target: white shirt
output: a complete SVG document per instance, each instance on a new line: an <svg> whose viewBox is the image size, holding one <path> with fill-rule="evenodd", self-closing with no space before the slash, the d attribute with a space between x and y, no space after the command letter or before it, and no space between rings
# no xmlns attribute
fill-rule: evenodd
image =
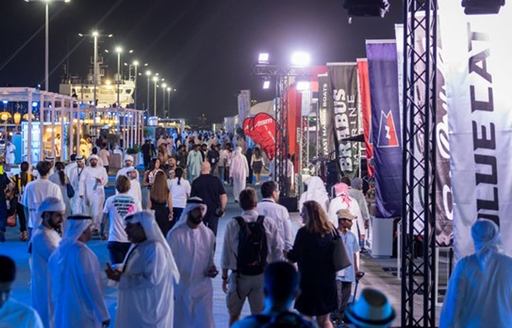
<svg viewBox="0 0 512 328"><path fill-rule="evenodd" d="M364 220L361 213L359 206L356 200L350 197L350 204L348 207L343 201L341 197L337 197L332 199L329 206L328 216L331 221L336 228L338 227L338 221L337 212L342 209L348 209L352 215L356 216L357 219L353 221L353 224L351 230L358 239L359 242L359 234L365 235L364 224Z"/></svg>
<svg viewBox="0 0 512 328"><path fill-rule="evenodd" d="M77 165L76 161L70 163L65 166L64 171L69 180L71 181L71 173L77 166Z"/></svg>
<svg viewBox="0 0 512 328"><path fill-rule="evenodd" d="M237 265L238 246L239 238L239 224L234 218L227 224L226 228L221 258L221 263L222 269L237 270ZM278 228L274 220L265 217L263 224L266 233L268 250L267 259L267 263L281 260L283 257L283 241L278 232ZM255 210L244 211L241 216L247 222L256 222L259 213Z"/></svg>
<svg viewBox="0 0 512 328"><path fill-rule="evenodd" d="M292 231L291 222L288 210L283 206L276 203L272 198L266 198L257 204L256 210L259 214L272 219L276 222L280 236L284 243L284 250L289 251L293 246L294 241Z"/></svg>
<svg viewBox="0 0 512 328"><path fill-rule="evenodd" d="M6 159L7 164L14 164L15 160L15 154L16 148L13 143L8 143L5 149Z"/></svg>
<svg viewBox="0 0 512 328"><path fill-rule="evenodd" d="M101 149L98 154L102 162L103 166L109 166L109 161L110 153L109 151L105 149Z"/></svg>
<svg viewBox="0 0 512 328"><path fill-rule="evenodd" d="M125 194L117 194L107 198L103 211L104 214L108 214L109 218L109 232L108 241L111 241L127 243L129 242L125 229L124 218L128 215L132 214L141 210L141 208L132 196Z"/></svg>
<svg viewBox="0 0 512 328"><path fill-rule="evenodd" d="M5 328L42 328L44 327L39 316L35 310L28 306L17 301L11 297L0 308L0 327Z"/></svg>
<svg viewBox="0 0 512 328"><path fill-rule="evenodd" d="M50 310L50 305L48 263L50 257L57 248L61 240L61 238L55 230L39 225L38 228L34 230L32 238L30 242L32 251L31 279L32 289L32 305L39 315L43 324L48 327L49 326L51 309Z"/></svg>
<svg viewBox="0 0 512 328"><path fill-rule="evenodd" d="M187 179L181 178L179 185L178 183L178 178L173 178L170 183L170 189L172 196L173 203L173 207L178 208L185 208L187 200L191 192L191 186Z"/></svg>
<svg viewBox="0 0 512 328"><path fill-rule="evenodd" d="M31 228L37 227L41 224L41 219L38 213L39 206L43 200L50 197L54 197L59 199L63 201L62 193L60 187L47 179L41 178L34 181L32 181L26 185L22 200L23 205L28 208L29 212L29 219L28 226Z"/></svg>

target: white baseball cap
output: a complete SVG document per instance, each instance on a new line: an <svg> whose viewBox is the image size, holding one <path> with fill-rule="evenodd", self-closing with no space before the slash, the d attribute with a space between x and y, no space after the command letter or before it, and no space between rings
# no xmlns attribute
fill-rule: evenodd
<svg viewBox="0 0 512 328"><path fill-rule="evenodd" d="M133 162L134 160L133 156L129 155L126 155L124 159L125 163L126 161L130 161Z"/></svg>

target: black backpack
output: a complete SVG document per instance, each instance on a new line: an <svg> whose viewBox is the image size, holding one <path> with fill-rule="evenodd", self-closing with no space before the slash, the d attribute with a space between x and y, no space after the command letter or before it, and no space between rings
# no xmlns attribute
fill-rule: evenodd
<svg viewBox="0 0 512 328"><path fill-rule="evenodd" d="M235 219L239 225L239 239L238 248L237 269L238 273L245 275L257 275L262 274L267 263L266 261L268 252L267 240L264 225L263 226L264 216L259 216L255 222L247 222L241 217L235 217Z"/></svg>

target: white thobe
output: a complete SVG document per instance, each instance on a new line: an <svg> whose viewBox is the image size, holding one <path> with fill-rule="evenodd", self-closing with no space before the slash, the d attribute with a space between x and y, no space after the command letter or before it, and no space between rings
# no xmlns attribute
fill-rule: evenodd
<svg viewBox="0 0 512 328"><path fill-rule="evenodd" d="M71 180L71 171L77 167L77 163L75 162L71 162L65 166L64 171L69 180Z"/></svg>
<svg viewBox="0 0 512 328"><path fill-rule="evenodd" d="M202 156L200 151L194 151L194 150L189 152L187 159L187 173L189 181L191 182L200 175L202 160Z"/></svg>
<svg viewBox="0 0 512 328"><path fill-rule="evenodd" d="M142 209L142 193L141 186L139 181L135 179L130 179L130 188L126 195L131 195L137 204L139 209Z"/></svg>
<svg viewBox="0 0 512 328"><path fill-rule="evenodd" d="M364 220L362 216L361 211L357 202L353 197L349 197L351 201L349 206L345 203L343 201L341 197L337 197L332 199L329 206L329 210L328 214L329 218L333 224L337 229L338 225L338 221L337 212L342 209L348 209L352 215L353 215L357 218L353 223L351 231L357 238L358 243L359 241L359 234L365 235L364 224Z"/></svg>
<svg viewBox="0 0 512 328"><path fill-rule="evenodd" d="M129 170L133 170L135 168L131 166L129 167L124 167L118 170L117 175L116 173L116 178L122 175L127 176ZM138 170L134 170L136 171L136 179L139 180L139 174Z"/></svg>
<svg viewBox="0 0 512 328"><path fill-rule="evenodd" d="M64 202L61 190L59 186L52 182L47 179L40 179L42 178L29 182L26 186L23 194L22 203L28 209L29 213L29 218L28 227L33 228L38 227L41 223L41 218L38 213L39 206L43 200L50 197L54 197Z"/></svg>
<svg viewBox="0 0 512 328"><path fill-rule="evenodd" d="M68 327L78 327L97 328L102 327L102 323L110 318L104 299L101 283L101 276L102 272L100 266L97 256L84 243L77 241L66 247L66 251L62 251L62 247L59 247L50 258L49 265L51 296L54 312L53 319L55 328Z"/></svg>
<svg viewBox="0 0 512 328"><path fill-rule="evenodd" d="M126 256L124 270L119 283L118 303L116 321L116 327L123 328L138 328L142 327L163 328L173 328L174 293L173 286L175 282L171 272L171 265L166 259L164 246L160 243L152 241L146 241L132 247Z"/></svg>
<svg viewBox="0 0 512 328"><path fill-rule="evenodd" d="M7 164L11 165L15 164L15 155L16 147L14 146L15 145L11 143L7 145L5 149L5 159Z"/></svg>
<svg viewBox="0 0 512 328"><path fill-rule="evenodd" d="M215 237L212 231L203 224L199 225L196 229L191 229L186 223L169 232L167 239L174 254L176 254L175 259L180 275L180 280L176 287L175 295L174 322L175 327L214 327L213 310L213 294L212 279L206 276L206 272L214 263Z"/></svg>
<svg viewBox="0 0 512 328"><path fill-rule="evenodd" d="M269 198L265 198L260 202L257 205L256 211L260 214L275 221L278 228L278 232L281 238L284 242L284 250L288 251L292 249L294 241L291 222L288 210L283 205L277 204L274 200Z"/></svg>
<svg viewBox="0 0 512 328"><path fill-rule="evenodd" d="M5 328L42 328L44 327L39 316L35 310L26 305L21 303L10 297L3 305L0 309L0 327Z"/></svg>
<svg viewBox="0 0 512 328"><path fill-rule="evenodd" d="M95 227L99 229L102 217L102 213L105 197L104 187L108 181L108 176L104 167L98 165L95 167L86 167L82 173L83 177L79 178L82 185L79 189L83 198L89 206L89 212L93 220ZM97 179L101 180L98 183Z"/></svg>
<svg viewBox="0 0 512 328"><path fill-rule="evenodd" d="M233 180L233 194L236 201L238 201L240 192L246 188L246 181L249 171L248 163L246 158L243 154L238 156L234 156L231 163L230 170L230 176Z"/></svg>
<svg viewBox="0 0 512 328"><path fill-rule="evenodd" d="M70 199L71 207L71 214L78 214L85 213L86 209L83 198L79 197L85 194L84 185L80 183L84 176L85 167L80 169L77 165L69 171L69 176L68 176L70 183L73 188L75 193L73 198Z"/></svg>
<svg viewBox="0 0 512 328"><path fill-rule="evenodd" d="M49 290L48 260L59 244L61 238L55 230L40 225L37 229L35 229L31 240L32 256L31 278L32 292L32 305L39 315L45 327L50 327L51 308Z"/></svg>

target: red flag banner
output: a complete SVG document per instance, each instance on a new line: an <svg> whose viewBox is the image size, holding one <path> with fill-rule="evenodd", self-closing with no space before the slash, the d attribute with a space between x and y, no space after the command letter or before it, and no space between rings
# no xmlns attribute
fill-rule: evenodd
<svg viewBox="0 0 512 328"><path fill-rule="evenodd" d="M260 113L255 116L251 118L246 118L243 123L243 127L244 133L252 139L256 144L260 145L262 149L270 160L274 159L275 153L275 149L276 137L275 139L276 123L275 118L266 113Z"/></svg>
<svg viewBox="0 0 512 328"><path fill-rule="evenodd" d="M368 62L366 58L357 60L360 98L361 99L362 115L362 121L366 151L367 165L369 177L374 175L373 158L373 145L371 125L371 100L370 85L368 71Z"/></svg>

